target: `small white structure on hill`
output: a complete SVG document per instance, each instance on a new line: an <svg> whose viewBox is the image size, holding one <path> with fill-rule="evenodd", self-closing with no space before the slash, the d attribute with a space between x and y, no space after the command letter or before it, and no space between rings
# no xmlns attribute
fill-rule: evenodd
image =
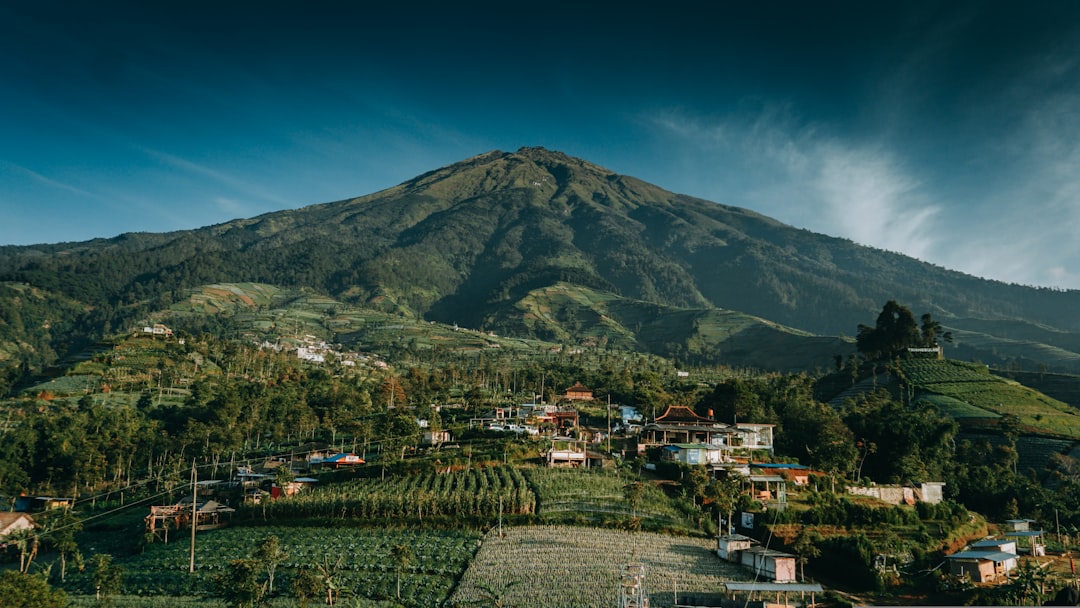
<svg viewBox="0 0 1080 608"><path fill-rule="evenodd" d="M734 563L738 563L749 569L757 576L777 583L796 582L796 559L794 555L758 546L757 541L742 535L734 534L718 536L717 555L721 558Z"/></svg>

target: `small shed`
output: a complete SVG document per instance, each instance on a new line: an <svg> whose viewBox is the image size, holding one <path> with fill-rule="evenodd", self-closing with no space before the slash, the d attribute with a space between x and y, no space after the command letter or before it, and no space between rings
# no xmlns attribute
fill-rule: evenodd
<svg viewBox="0 0 1080 608"><path fill-rule="evenodd" d="M1031 529L1031 524L1035 523L1035 520L1029 519L1010 519L1006 520L1006 524L1013 532L1028 531Z"/></svg>
<svg viewBox="0 0 1080 608"><path fill-rule="evenodd" d="M752 497L763 502L772 509L783 510L786 506L786 479L779 475L756 475L752 474L747 478L750 482L751 486Z"/></svg>
<svg viewBox="0 0 1080 608"><path fill-rule="evenodd" d="M758 541L743 535L735 534L718 536L717 555L722 559L735 562L739 561L738 552L748 549Z"/></svg>
<svg viewBox="0 0 1080 608"><path fill-rule="evenodd" d="M563 398L567 400L580 400L591 401L593 398L593 391L577 381L574 385L566 389Z"/></svg>
<svg viewBox="0 0 1080 608"><path fill-rule="evenodd" d="M1034 556L1041 556L1045 555L1045 546L1042 540L1044 533L1042 530L1019 530L1005 533L1006 538L1013 538L1017 540L1016 545L1016 553L1025 553Z"/></svg>
<svg viewBox="0 0 1080 608"><path fill-rule="evenodd" d="M993 582L1006 575L1017 566L1017 555L999 551L986 551L966 550L947 556L950 574L961 576L967 575L972 582Z"/></svg>
<svg viewBox="0 0 1080 608"><path fill-rule="evenodd" d="M810 467L805 465L789 463L749 463L749 468L754 474L761 475L773 475L780 476L791 481L798 486L808 485L811 473Z"/></svg>
<svg viewBox="0 0 1080 608"><path fill-rule="evenodd" d="M758 577L766 578L771 581L779 583L784 582L794 582L796 578L796 559L794 555L758 546L755 540L742 535L734 534L719 536L717 552L719 557L733 563L738 563L749 569Z"/></svg>
<svg viewBox="0 0 1080 608"><path fill-rule="evenodd" d="M749 569L758 577L762 577L777 583L792 582L796 581L796 559L794 555L762 547L751 547L740 552L740 563Z"/></svg>
<svg viewBox="0 0 1080 608"><path fill-rule="evenodd" d="M553 439L551 447L546 454L546 459L548 466L556 466L578 468L584 467L588 465L588 454L585 442L581 440L571 439Z"/></svg>

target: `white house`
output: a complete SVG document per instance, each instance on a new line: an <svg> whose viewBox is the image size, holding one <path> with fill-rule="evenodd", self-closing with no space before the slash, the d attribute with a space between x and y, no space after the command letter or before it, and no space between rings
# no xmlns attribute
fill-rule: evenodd
<svg viewBox="0 0 1080 608"><path fill-rule="evenodd" d="M710 464L718 464L724 460L722 447L714 444L694 443L689 444L683 443L665 446L662 453L664 459L689 465Z"/></svg>

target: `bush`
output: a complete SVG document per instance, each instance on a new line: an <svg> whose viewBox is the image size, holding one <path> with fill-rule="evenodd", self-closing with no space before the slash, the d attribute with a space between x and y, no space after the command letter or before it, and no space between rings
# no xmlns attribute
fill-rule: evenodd
<svg viewBox="0 0 1080 608"><path fill-rule="evenodd" d="M869 591L880 590L881 581L873 567L873 559L877 552L873 544L865 534L860 533L850 536L841 536L826 538L818 546L822 553L816 561L822 571L843 572L846 580L853 588Z"/></svg>

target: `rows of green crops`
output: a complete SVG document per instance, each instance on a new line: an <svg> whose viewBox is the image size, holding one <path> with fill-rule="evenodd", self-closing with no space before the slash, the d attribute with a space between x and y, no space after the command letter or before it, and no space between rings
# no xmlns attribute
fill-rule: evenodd
<svg viewBox="0 0 1080 608"><path fill-rule="evenodd" d="M999 378L991 375L985 365L953 360L909 359L903 361L903 372L916 385L924 386L944 382L958 383L965 382L992 383L1001 382Z"/></svg>
<svg viewBox="0 0 1080 608"><path fill-rule="evenodd" d="M569 510L611 512L614 508L629 514L631 509L625 498L624 488L630 480L609 469L576 469L545 467L525 469L525 474L538 494L540 515ZM647 484L635 512L640 516L678 519L683 516L675 504L657 487Z"/></svg>
<svg viewBox="0 0 1080 608"><path fill-rule="evenodd" d="M270 518L409 519L422 521L427 518L444 516L494 518L500 514L513 515L532 514L535 509L535 497L520 471L513 467L499 466L444 473L429 472L384 480L364 479L335 484L246 509L247 515Z"/></svg>
<svg viewBox="0 0 1080 608"><path fill-rule="evenodd" d="M124 594L143 596L214 596L214 577L225 570L231 560L252 556L258 543L269 535L277 536L287 556L278 568L275 584L276 594L291 595L290 582L300 568L314 569L320 566L335 568L335 579L344 596L381 600L395 597L398 572L390 551L397 545L407 545L416 556L402 572L401 583L402 598L409 598L409 605L432 606L443 604L478 548L479 533L463 530L426 530L414 529L303 527L274 526L270 527L236 527L201 533L196 537L195 574L189 574L190 546L186 541L152 544L140 555L116 558L115 563L124 569ZM69 576L69 589L74 592L93 593L88 572Z"/></svg>

